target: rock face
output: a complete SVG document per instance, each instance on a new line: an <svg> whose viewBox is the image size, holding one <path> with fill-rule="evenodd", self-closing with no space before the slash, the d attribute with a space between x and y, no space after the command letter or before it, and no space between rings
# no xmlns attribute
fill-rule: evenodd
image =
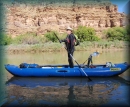
<svg viewBox="0 0 130 107"><path fill-rule="evenodd" d="M24 34L28 32L33 32L37 34L38 35L43 35L47 32L51 30L53 30L57 31L61 33L65 32L65 28L68 26L70 26L75 29L79 26L83 26L92 27L96 30L97 35L101 35L102 31L105 29L112 27L119 26L123 26L123 21L126 16L122 13L118 13L118 8L117 6L110 3L108 4L101 3L92 5L91 4L87 5L77 5L73 3L74 4L68 5L48 5L38 5L22 4L18 4L10 5L6 6L7 10L7 18L6 22L7 26L7 30L6 30L8 35L16 36L22 34Z"/></svg>

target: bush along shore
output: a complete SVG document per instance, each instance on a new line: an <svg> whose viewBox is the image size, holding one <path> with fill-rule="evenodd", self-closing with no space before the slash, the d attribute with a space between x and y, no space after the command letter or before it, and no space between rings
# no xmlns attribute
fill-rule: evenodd
<svg viewBox="0 0 130 107"><path fill-rule="evenodd" d="M103 32L104 36L103 38L98 38L100 37L96 35L94 28L87 27L83 26L79 26L78 29L74 30L74 34L76 34L80 40L80 45L78 46L76 46L76 51L83 51L96 49L103 50L109 50L113 49L116 50L129 49L130 45L129 43L130 41L129 35L130 35L129 29L130 27L115 27L108 29ZM58 35L60 39L64 39L66 36L66 34L60 34L55 31L50 31L43 35L36 35L35 33L31 33L31 32L11 38L11 36L4 35L3 38L0 38L1 51L3 49L7 52L39 52L62 51L64 50L63 46L59 43L55 35L54 36L54 32Z"/></svg>

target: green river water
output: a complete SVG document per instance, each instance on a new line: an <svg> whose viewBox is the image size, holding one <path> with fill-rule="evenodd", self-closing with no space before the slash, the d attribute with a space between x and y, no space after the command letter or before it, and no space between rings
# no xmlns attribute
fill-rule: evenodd
<svg viewBox="0 0 130 107"><path fill-rule="evenodd" d="M108 105L119 106L119 105L126 106L130 106L129 99L129 92L130 80L129 71L130 69L125 72L122 74L116 77L104 78L97 78L93 77L91 82L87 82L87 78L62 78L56 77L40 78L32 77L30 78L14 77L3 68L3 73L0 75L3 75L2 84L3 84L0 93L1 97L0 98L2 99L0 103L1 105L9 107L14 105L21 106L75 106L104 106ZM19 65L19 64L24 62L29 63L36 63L41 65L48 64L68 64L67 54L64 50L64 52L51 52L37 53L15 54L6 54L6 56L4 59L4 64L12 64ZM99 56L95 57L93 57L93 63L96 64L105 64L106 62L119 63L124 62L128 62L130 63L128 59L128 52L126 51L109 51L105 52L104 50ZM74 57L80 65L81 64L87 59L92 52L88 51L75 51L74 56Z"/></svg>

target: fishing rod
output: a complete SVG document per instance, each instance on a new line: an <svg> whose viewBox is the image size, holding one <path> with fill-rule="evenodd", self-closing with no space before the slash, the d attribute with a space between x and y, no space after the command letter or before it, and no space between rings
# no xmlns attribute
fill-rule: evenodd
<svg viewBox="0 0 130 107"><path fill-rule="evenodd" d="M74 60L81 70L85 75L87 78L88 76L89 81L92 81L88 75L87 75L83 69L82 67L81 69L81 67L71 54L69 52L69 54L73 60ZM54 34L60 43L61 43L60 39L58 37L55 33L54 31ZM64 47L66 50L67 52L67 49L68 48Z"/></svg>

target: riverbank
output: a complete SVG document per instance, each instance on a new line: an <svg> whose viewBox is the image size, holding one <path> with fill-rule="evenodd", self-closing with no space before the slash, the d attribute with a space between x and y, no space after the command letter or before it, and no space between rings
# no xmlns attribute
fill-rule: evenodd
<svg viewBox="0 0 130 107"><path fill-rule="evenodd" d="M29 53L44 52L55 52L66 51L63 46L64 45L59 44L61 43L46 42L48 43L40 44L30 45L24 44L26 45L22 44L18 44L20 45L13 44L5 46L1 46L0 50L8 53ZM102 42L104 41L100 42L101 41L95 42L91 42L87 41L89 42L83 42L79 44L81 45L77 46L76 47L76 51L94 51L92 50L96 51L94 50L105 51L113 51L128 50L130 46L128 42L119 41L117 42L108 42L106 41Z"/></svg>

